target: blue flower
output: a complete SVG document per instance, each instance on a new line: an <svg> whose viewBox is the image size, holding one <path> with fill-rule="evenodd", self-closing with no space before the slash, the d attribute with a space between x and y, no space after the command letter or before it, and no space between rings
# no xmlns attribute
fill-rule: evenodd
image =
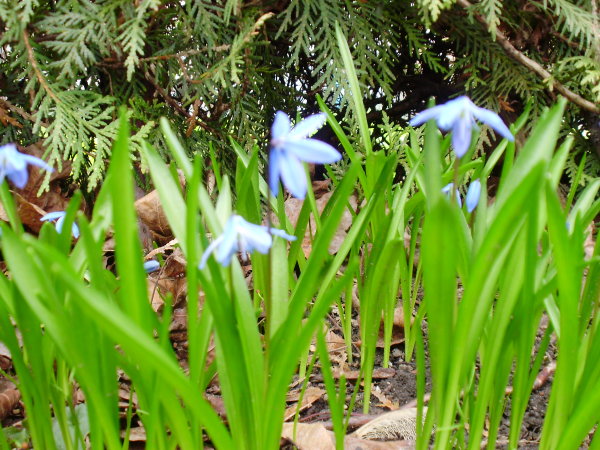
<svg viewBox="0 0 600 450"><path fill-rule="evenodd" d="M466 203L467 211L470 213L475 209L479 201L481 192L481 184L479 179L472 181L468 189L466 196Z"/></svg>
<svg viewBox="0 0 600 450"><path fill-rule="evenodd" d="M341 160L341 154L330 145L321 141L306 137L317 131L326 122L326 115L322 113L309 116L298 123L292 128L288 115L283 112L277 111L271 130L271 148L269 158L269 185L274 195L278 194L279 178L292 194L299 199L304 199L307 190L306 175L301 162L317 163L321 164L332 163Z"/></svg>
<svg viewBox="0 0 600 450"><path fill-rule="evenodd" d="M66 213L65 211L57 211L46 214L41 219L40 217L40 221L48 221L50 222L55 221L55 227L58 233L60 233L65 219ZM75 239L79 238L80 234L78 226L74 222L72 225L72 234Z"/></svg>
<svg viewBox="0 0 600 450"><path fill-rule="evenodd" d="M53 170L46 162L36 157L19 152L14 144L7 144L0 147L0 182L1 184L6 176L18 189L24 188L27 183L29 174L26 165L31 164L52 172Z"/></svg>
<svg viewBox="0 0 600 450"><path fill-rule="evenodd" d="M450 183L448 184L442 188L442 192L450 197L452 189L454 188L454 183ZM462 207L462 202L460 197L460 193L458 189L455 189L455 197L459 207Z"/></svg>
<svg viewBox="0 0 600 450"><path fill-rule="evenodd" d="M476 128L475 118L483 123L488 125L505 138L511 142L515 139L500 117L492 111L478 107L466 96L461 96L444 104L435 106L424 111L416 115L409 123L411 126L416 127L430 120L435 119L439 128L444 131L452 131L452 144L456 154L460 159L466 153L469 148L471 141L473 128Z"/></svg>
<svg viewBox="0 0 600 450"><path fill-rule="evenodd" d="M154 260L149 260L145 262L144 262L143 266L146 273L150 273L154 272L160 268L160 264L158 261Z"/></svg>
<svg viewBox="0 0 600 450"><path fill-rule="evenodd" d="M224 232L208 246L199 264L199 269L203 269L211 253L216 252L216 258L218 262L224 266L229 266L232 257L236 252L241 252L243 258L247 259L247 254L256 250L260 253L267 254L272 244L272 235L279 236L290 241L294 241L297 237L289 235L282 230L267 227L250 223L238 215L232 215L225 225Z"/></svg>

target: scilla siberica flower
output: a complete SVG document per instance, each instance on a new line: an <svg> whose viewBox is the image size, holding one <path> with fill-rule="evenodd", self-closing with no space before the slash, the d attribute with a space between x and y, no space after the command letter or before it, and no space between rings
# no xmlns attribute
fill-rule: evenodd
<svg viewBox="0 0 600 450"><path fill-rule="evenodd" d="M147 261L143 263L143 267L146 273L151 273L157 271L160 267L160 263L157 261L152 259Z"/></svg>
<svg viewBox="0 0 600 450"><path fill-rule="evenodd" d="M307 189L305 170L301 162L325 164L341 160L341 154L330 145L319 140L307 138L323 126L326 120L326 115L322 113L309 116L298 123L292 128L288 115L283 112L277 111L271 130L271 148L269 158L269 186L273 193L277 195L280 178L292 195L300 199L304 199Z"/></svg>
<svg viewBox="0 0 600 450"><path fill-rule="evenodd" d="M0 182L1 184L6 176L17 188L21 189L25 187L29 176L27 168L28 164L34 165L49 171L53 171L52 167L39 158L19 152L14 144L7 144L0 147Z"/></svg>
<svg viewBox="0 0 600 450"><path fill-rule="evenodd" d="M446 131L452 131L452 144L456 155L460 158L466 153L469 148L471 141L473 128L476 128L475 118L489 126L509 141L515 140L508 128L497 114L487 109L478 107L466 96L461 96L444 104L435 106L424 111L416 115L409 123L411 126L416 127L430 120L434 119L441 130Z"/></svg>
<svg viewBox="0 0 600 450"><path fill-rule="evenodd" d="M446 194L449 198L454 187L454 183L450 183L448 184L442 188L442 193ZM455 189L454 195L459 207L462 207L462 201L460 197L460 193L458 189Z"/></svg>
<svg viewBox="0 0 600 450"><path fill-rule="evenodd" d="M265 255L271 247L273 239L272 234L291 241L295 240L297 237L289 235L282 230L270 228L270 233L267 227L250 223L238 215L232 215L225 225L223 233L209 245L203 255L199 265L199 269L203 269L211 253L216 252L216 258L219 263L226 267L230 264L232 256L237 252L241 252L243 258L247 259L247 254L256 251Z"/></svg>
<svg viewBox="0 0 600 450"><path fill-rule="evenodd" d="M466 203L467 211L470 213L475 209L479 201L480 196L481 192L481 183L479 179L472 181L468 189L466 196Z"/></svg>
<svg viewBox="0 0 600 450"><path fill-rule="evenodd" d="M66 214L66 211L56 211L47 214L40 218L40 222L41 221L55 222L55 227L58 233L60 233L62 229ZM72 234L75 239L79 238L80 234L78 226L74 222L72 225Z"/></svg>

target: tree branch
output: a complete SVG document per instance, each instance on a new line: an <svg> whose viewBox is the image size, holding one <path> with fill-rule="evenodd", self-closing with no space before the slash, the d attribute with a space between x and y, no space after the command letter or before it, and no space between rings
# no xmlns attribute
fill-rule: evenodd
<svg viewBox="0 0 600 450"><path fill-rule="evenodd" d="M4 106L9 110L19 115L25 119L31 122L35 123L37 120L35 116L28 113L20 107L13 105L7 98L0 97L0 106ZM44 121L40 121L40 123L43 127L48 128L49 124Z"/></svg>
<svg viewBox="0 0 600 450"><path fill-rule="evenodd" d="M23 38L27 51L28 59L31 65L38 80L44 89L51 98L57 103L62 103L58 97L53 91L48 84L46 80L40 70L37 63L33 50L29 41L30 37L26 29L23 29Z"/></svg>
<svg viewBox="0 0 600 450"><path fill-rule="evenodd" d="M539 76L544 80L552 79L552 74L545 69L537 62L528 57L515 48L504 34L496 28L495 35L496 40L508 56ZM566 87L554 79L551 83L551 88L560 93L570 101L583 109L587 110L596 114L600 114L600 108L592 102L580 96ZM489 31L490 27L485 18L477 13L473 13L473 17L485 27ZM473 5L467 0L457 0L457 3L466 9Z"/></svg>

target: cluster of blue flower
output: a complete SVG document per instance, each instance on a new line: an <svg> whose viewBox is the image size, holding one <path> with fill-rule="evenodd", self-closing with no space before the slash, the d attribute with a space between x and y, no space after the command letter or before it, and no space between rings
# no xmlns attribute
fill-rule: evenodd
<svg viewBox="0 0 600 450"><path fill-rule="evenodd" d="M438 127L443 131L452 131L452 144L454 151L458 158L462 158L467 152L471 143L473 130L477 128L476 119L489 126L509 141L514 141L513 135L498 115L492 111L478 107L466 96L462 96L443 104L432 107L418 114L408 123L412 126L419 126L430 120L435 120ZM467 210L470 214L478 204L481 193L481 183L478 178L470 184L466 196L466 204ZM450 183L441 190L446 194L450 194L455 188L455 195L458 206L463 207L459 191L454 187L454 183Z"/></svg>
<svg viewBox="0 0 600 450"><path fill-rule="evenodd" d="M317 114L307 117L292 128L288 115L278 110L271 131L271 147L269 157L269 186L274 195L277 195L280 179L293 196L303 199L307 190L306 177L302 162L319 163L332 163L341 159L340 153L328 144L308 137L318 130L325 122L326 118L325 114ZM489 110L478 107L467 97L461 96L442 105L436 106L420 113L410 121L410 126L418 126L430 120L435 120L439 128L444 131L452 131L452 144L456 155L460 158L465 155L471 143L473 129L477 127L475 118L491 127L508 140L515 140L509 130L497 114ZM272 235L277 235L291 241L296 238L280 230L250 223L237 215L232 215L226 224L224 232L208 246L199 265L200 269L204 268L210 254L216 250L216 260L224 266L229 265L233 255L240 251L245 259L247 253L257 251L266 255L272 244ZM470 184L466 196L466 206L469 213L475 209L481 194L481 182L477 179ZM451 183L443 188L443 192L451 193L455 185ZM462 203L458 189L456 189L456 200L462 208Z"/></svg>
<svg viewBox="0 0 600 450"><path fill-rule="evenodd" d="M309 116L292 127L289 116L278 110L272 126L269 159L268 184L274 196L278 193L280 180L292 195L304 200L307 190L306 172L302 163L330 164L340 160L342 155L329 144L309 137L322 127L326 120L326 115L322 113ZM410 125L415 127L434 119L441 130L452 132L452 146L458 158L463 157L467 152L471 143L472 133L477 126L476 119L491 127L506 139L513 141L514 137L498 115L490 110L478 107L467 97L462 96L441 105L435 106L418 114L410 121ZM216 261L225 266L230 264L232 256L240 252L245 259L248 253L255 251L266 255L272 245L273 235L292 241L297 238L279 229L250 223L240 216L235 214L230 217L225 225L223 234L216 238L206 249L199 265L200 270L205 267L210 255L216 251ZM14 144L0 145L0 184L6 177L19 188L24 188L28 179L27 165L31 164L49 171L53 170L47 163L36 157L19 152ZM468 212L472 212L478 203L481 193L481 180L474 180L469 187L465 199ZM57 231L61 231L66 213L62 211L56 211L45 215L39 220L55 222ZM457 202L462 208L462 203L459 192L451 182L442 191L449 195L454 189ZM149 260L145 269L150 272L158 269L158 262ZM79 228L73 223L72 233L75 238L79 237Z"/></svg>
<svg viewBox="0 0 600 450"><path fill-rule="evenodd" d="M326 120L326 115L322 113L309 116L301 121L292 128L289 116L283 112L277 111L271 130L271 137L269 159L269 186L274 196L278 193L280 179L293 196L304 200L307 190L306 172L301 162L320 163L332 163L341 160L341 154L330 145L321 141L308 137L320 129ZM297 238L281 230L248 222L239 215L232 215L227 221L223 233L208 246L199 265L200 270L204 268L210 254L216 250L216 258L219 263L225 266L229 265L233 255L240 252L245 259L248 253L255 251L264 254L268 252L272 244L272 236L275 235L291 241Z"/></svg>

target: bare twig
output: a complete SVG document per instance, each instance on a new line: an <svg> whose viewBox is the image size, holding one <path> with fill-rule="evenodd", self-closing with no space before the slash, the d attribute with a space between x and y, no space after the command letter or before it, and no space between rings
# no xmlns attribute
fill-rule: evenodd
<svg viewBox="0 0 600 450"><path fill-rule="evenodd" d="M555 90L560 93L570 101L582 108L596 114L600 114L600 108L592 102L580 96L569 89L559 82L552 78L552 74L545 69L537 62L528 57L514 47L506 36L497 28L495 34L496 40L508 56L539 76L544 80L552 79L550 85L551 89ZM479 22L489 31L490 26L485 18L479 14L473 13L473 17ZM467 0L457 0L458 4L465 8L469 8L473 5Z"/></svg>
<svg viewBox="0 0 600 450"><path fill-rule="evenodd" d="M24 43L27 49L28 59L31 65L38 80L44 89L53 100L57 103L62 103L62 102L49 86L46 80L40 70L37 63L33 50L29 41L30 39L29 34L25 28L23 31L23 37Z"/></svg>
<svg viewBox="0 0 600 450"><path fill-rule="evenodd" d="M201 49L187 50L172 54L161 55L139 58L140 62L146 62L160 60L166 60L188 56L192 56L209 52L210 51L217 52L221 52L228 51L231 47L230 43L212 47L205 47Z"/></svg>
<svg viewBox="0 0 600 450"><path fill-rule="evenodd" d="M19 115L25 119L32 122L36 123L36 117L28 113L20 107L13 105L10 101L5 98L0 97L0 105L4 106L7 109ZM48 128L49 126L48 122L41 121L40 123L43 127Z"/></svg>

